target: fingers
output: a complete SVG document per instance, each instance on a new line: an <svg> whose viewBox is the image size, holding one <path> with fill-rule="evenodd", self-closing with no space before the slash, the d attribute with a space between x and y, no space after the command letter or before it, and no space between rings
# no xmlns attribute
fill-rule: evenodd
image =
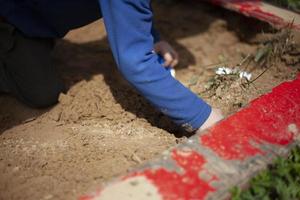
<svg viewBox="0 0 300 200"><path fill-rule="evenodd" d="M178 54L174 51L173 53L172 51L173 60L171 64L170 65L171 67L175 67L178 63L179 62L179 58Z"/></svg>
<svg viewBox="0 0 300 200"><path fill-rule="evenodd" d="M172 51L165 53L163 57L164 57L165 63L162 65L165 67L172 67L172 68L176 66L177 65L179 61L178 55L175 51Z"/></svg>
<svg viewBox="0 0 300 200"><path fill-rule="evenodd" d="M165 67L169 67L173 61L173 58L170 52L168 52L163 55L165 61L163 65Z"/></svg>
<svg viewBox="0 0 300 200"><path fill-rule="evenodd" d="M177 53L168 43L164 41L159 41L161 42L156 43L154 47L154 51L159 54L162 55L165 61L163 65L165 67L174 67L178 64L179 60L178 54Z"/></svg>

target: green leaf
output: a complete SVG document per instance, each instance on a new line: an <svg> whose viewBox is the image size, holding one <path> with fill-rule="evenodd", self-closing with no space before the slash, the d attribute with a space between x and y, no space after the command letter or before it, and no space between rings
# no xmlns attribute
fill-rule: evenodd
<svg viewBox="0 0 300 200"><path fill-rule="evenodd" d="M268 169L261 172L255 177L250 180L250 187L243 191L240 188L236 187L231 190L232 200L272 200L276 199L281 200L300 200L300 147L296 146L291 152L287 159L279 158L275 160L273 165Z"/></svg>

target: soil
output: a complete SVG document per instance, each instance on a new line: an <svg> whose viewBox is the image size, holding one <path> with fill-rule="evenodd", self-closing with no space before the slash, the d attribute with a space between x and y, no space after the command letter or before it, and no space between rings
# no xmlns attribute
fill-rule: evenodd
<svg viewBox="0 0 300 200"><path fill-rule="evenodd" d="M125 173L132 168L159 155L165 150L185 140L188 135L175 125L166 117L157 111L134 90L122 77L116 69L108 44L103 24L101 20L87 26L71 32L62 40L58 40L53 56L54 63L59 69L68 89L67 93L60 96L58 104L50 108L42 110L36 110L27 107L8 95L0 95L0 199L75 199L80 196L96 189L104 182L114 177ZM226 115L230 115L255 98L282 82L294 78L298 70L295 66L288 66L280 62L275 66L267 70L261 77L245 89L235 82L225 88L219 89L212 97L202 92L205 85L215 75L214 68L219 65L210 65L226 60L227 65L236 64L240 62L242 54L254 53L259 45L260 34L263 29L267 33L271 28L265 24L213 6L205 3L196 3L192 1L177 2L161 1L160 6L155 2L153 6L156 16L156 24L163 38L167 39L176 49L179 53L181 60L177 68L177 79L200 95L212 105L221 108ZM256 77L264 71L263 67L251 66L247 69Z"/></svg>

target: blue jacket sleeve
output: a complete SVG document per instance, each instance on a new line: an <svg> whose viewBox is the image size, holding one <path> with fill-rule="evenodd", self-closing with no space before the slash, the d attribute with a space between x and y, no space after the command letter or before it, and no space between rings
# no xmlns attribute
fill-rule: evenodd
<svg viewBox="0 0 300 200"><path fill-rule="evenodd" d="M115 60L119 69L125 78L147 99L157 108L163 113L170 117L176 123L180 125L188 131L193 131L201 126L207 120L212 108L196 95L186 88L178 81L172 77L158 61L158 56L153 51L154 38L152 32L152 13L150 3L151 0L99 0L100 5L110 44Z"/></svg>
<svg viewBox="0 0 300 200"><path fill-rule="evenodd" d="M154 43L161 41L160 40L160 34L159 33L156 29L154 25L152 25L151 33L153 37Z"/></svg>

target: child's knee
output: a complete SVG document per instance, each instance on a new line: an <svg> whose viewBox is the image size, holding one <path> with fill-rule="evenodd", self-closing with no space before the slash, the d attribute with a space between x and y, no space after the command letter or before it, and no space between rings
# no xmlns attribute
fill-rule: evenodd
<svg viewBox="0 0 300 200"><path fill-rule="evenodd" d="M21 101L22 101L32 107L37 108L43 108L51 106L57 103L58 102L58 98L60 94L60 93L64 92L64 85L61 83L54 83L54 84L43 87L33 88L31 89L35 91L31 91L26 93L21 97Z"/></svg>

